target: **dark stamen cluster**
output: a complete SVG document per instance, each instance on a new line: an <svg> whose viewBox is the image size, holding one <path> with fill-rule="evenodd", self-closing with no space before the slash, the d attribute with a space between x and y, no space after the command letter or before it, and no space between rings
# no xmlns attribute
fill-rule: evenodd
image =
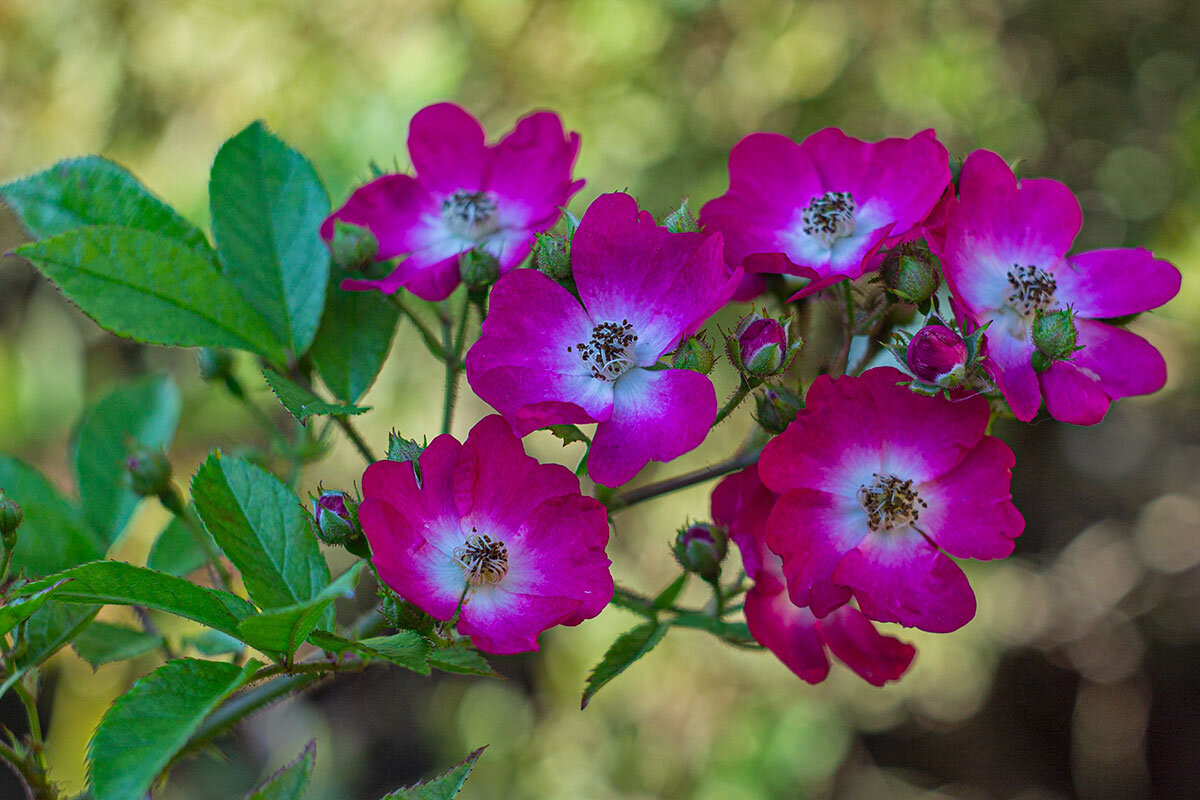
<svg viewBox="0 0 1200 800"><path fill-rule="evenodd" d="M868 524L872 531L889 530L916 522L919 518L920 510L929 506L912 487L912 479L903 480L895 476L874 474L874 482L870 485L861 486L858 492L858 500L868 514Z"/></svg>
<svg viewBox="0 0 1200 800"><path fill-rule="evenodd" d="M1007 298L1008 304L1020 313L1027 316L1037 311L1047 309L1053 302L1057 283L1050 274L1033 265L1022 265L1014 264L1012 270L1008 272L1007 279L1012 289Z"/></svg>
<svg viewBox="0 0 1200 800"><path fill-rule="evenodd" d="M497 205L495 200L488 192L482 191L473 192L465 190L458 190L443 202L442 217L453 232L466 237L476 239L495 232L498 228L496 219Z"/></svg>
<svg viewBox="0 0 1200 800"><path fill-rule="evenodd" d="M626 318L619 323L613 322L602 322L594 327L590 341L586 343L577 343L575 347L583 363L591 369L593 377L607 381L614 381L626 372L632 362L631 349L638 339L631 324ZM567 346L568 353L573 347Z"/></svg>
<svg viewBox="0 0 1200 800"><path fill-rule="evenodd" d="M802 215L804 231L809 235L818 238L828 245L835 239L851 234L853 230L856 205L849 192L831 192L812 198Z"/></svg>
<svg viewBox="0 0 1200 800"><path fill-rule="evenodd" d="M508 570L508 548L502 541L495 540L486 534L471 533L461 547L455 548L453 554L466 571L469 583L474 586L484 583L496 584L505 577Z"/></svg>

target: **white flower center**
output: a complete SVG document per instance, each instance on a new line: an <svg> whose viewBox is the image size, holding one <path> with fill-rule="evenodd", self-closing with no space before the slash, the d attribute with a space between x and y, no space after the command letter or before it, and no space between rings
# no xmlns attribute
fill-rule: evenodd
<svg viewBox="0 0 1200 800"><path fill-rule="evenodd" d="M585 366L590 368L593 377L608 382L614 382L627 372L634 364L634 348L638 339L632 325L626 318L619 322L601 322L594 327L590 340L566 347L568 352L576 351Z"/></svg>
<svg viewBox="0 0 1200 800"><path fill-rule="evenodd" d="M470 586L499 583L506 575L509 567L508 548L502 541L496 540L486 534L473 533L467 537L462 546L454 549L453 554L465 571Z"/></svg>
<svg viewBox="0 0 1200 800"><path fill-rule="evenodd" d="M917 521L921 510L928 507L926 503L912 487L912 479L903 480L895 476L874 474L872 484L860 486L858 493L858 500L867 513L868 525L872 531L889 530L906 526Z"/></svg>
<svg viewBox="0 0 1200 800"><path fill-rule="evenodd" d="M830 191L812 198L802 213L803 228L805 233L814 238L825 248L832 248L838 239L853 236L855 229L855 213L858 207L849 192L836 192Z"/></svg>
<svg viewBox="0 0 1200 800"><path fill-rule="evenodd" d="M483 191L469 191L460 189L443 201L442 214L443 220L451 233L463 238L478 242L500 231L496 199L491 193Z"/></svg>

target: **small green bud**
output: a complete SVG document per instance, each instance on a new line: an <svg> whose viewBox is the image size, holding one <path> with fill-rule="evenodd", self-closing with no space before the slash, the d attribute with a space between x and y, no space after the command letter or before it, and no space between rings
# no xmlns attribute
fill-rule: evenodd
<svg viewBox="0 0 1200 800"><path fill-rule="evenodd" d="M17 531L21 524L23 519L22 511L19 505L5 494L4 490L0 488L0 535L5 549L10 550L16 545Z"/></svg>
<svg viewBox="0 0 1200 800"><path fill-rule="evenodd" d="M1079 349L1076 345L1077 334L1074 322L1074 312L1069 309L1054 311L1038 311L1033 322L1032 331L1033 342L1041 358L1034 358L1034 368L1038 371L1043 371L1056 361L1069 360L1074 352Z"/></svg>
<svg viewBox="0 0 1200 800"><path fill-rule="evenodd" d="M672 357L672 366L677 369L684 369L699 372L706 375L711 373L715 362L715 355L712 347L705 339L703 333L682 341Z"/></svg>
<svg viewBox="0 0 1200 800"><path fill-rule="evenodd" d="M755 396L756 406L755 419L766 432L773 434L782 433L804 407L803 400L798 394L782 386L766 386L761 394Z"/></svg>
<svg viewBox="0 0 1200 800"><path fill-rule="evenodd" d="M357 511L359 503L352 496L340 491L323 491L318 497L309 497L313 505L312 527L315 535L324 543L333 546L348 546L362 540L364 536L358 521Z"/></svg>
<svg viewBox="0 0 1200 800"><path fill-rule="evenodd" d="M170 463L162 449L151 449L147 448L136 451L126 459L126 465L134 492L143 497L162 496L172 491L173 487L171 482L172 468Z"/></svg>
<svg viewBox="0 0 1200 800"><path fill-rule="evenodd" d="M923 239L899 245L884 258L881 269L884 284L890 293L903 301L917 305L925 304L936 292L940 282L940 260L931 252Z"/></svg>
<svg viewBox="0 0 1200 800"><path fill-rule="evenodd" d="M197 359L201 378L208 382L223 380L231 375L233 364L233 355L227 351L209 348L202 348L197 351Z"/></svg>
<svg viewBox="0 0 1200 800"><path fill-rule="evenodd" d="M571 257L571 239L556 234L548 233L537 233L536 237L537 241L534 254L534 265L537 270L551 279L561 283L572 280Z"/></svg>
<svg viewBox="0 0 1200 800"><path fill-rule="evenodd" d="M388 461L405 462L417 462L426 445L419 444L414 440L405 438L393 430L389 435L389 442L386 457Z"/></svg>
<svg viewBox="0 0 1200 800"><path fill-rule="evenodd" d="M500 266L497 258L491 254L479 249L473 249L462 254L459 258L459 270L462 281L470 290L481 290L491 286L500 276Z"/></svg>
<svg viewBox="0 0 1200 800"><path fill-rule="evenodd" d="M688 198L684 197L679 208L669 213L663 220L663 227L673 233L687 233L700 231L697 219L691 212L688 206Z"/></svg>
<svg viewBox="0 0 1200 800"><path fill-rule="evenodd" d="M348 271L361 271L375 263L379 248L377 239L367 228L335 220L334 225L334 236L330 246L334 264Z"/></svg>
<svg viewBox="0 0 1200 800"><path fill-rule="evenodd" d="M680 529L672 546L672 551L677 561L684 569L712 582L719 579L721 564L727 553L727 536L722 529L707 523L696 523Z"/></svg>

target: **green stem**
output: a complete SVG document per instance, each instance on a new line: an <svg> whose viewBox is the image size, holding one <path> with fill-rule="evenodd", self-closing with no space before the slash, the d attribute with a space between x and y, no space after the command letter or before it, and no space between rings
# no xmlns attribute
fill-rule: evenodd
<svg viewBox="0 0 1200 800"><path fill-rule="evenodd" d="M333 416L332 419L339 426L355 447L368 465L375 463L378 459L364 439L350 421L344 416Z"/></svg>
<svg viewBox="0 0 1200 800"><path fill-rule="evenodd" d="M398 310L414 324L430 352L439 360L447 361L448 349L443 349L443 345L438 342L438 337L420 317L404 303L403 299L398 294L388 295L388 298Z"/></svg>
<svg viewBox="0 0 1200 800"><path fill-rule="evenodd" d="M755 387L750 384L745 378L742 378L741 383L724 405L718 412L714 421L711 427L715 427L727 418L741 403Z"/></svg>
<svg viewBox="0 0 1200 800"><path fill-rule="evenodd" d="M38 712L36 706L36 700L31 693L24 685L23 680L17 680L13 687L24 708L30 730L30 736L36 747L40 748L43 741L43 735ZM44 764L39 764L44 770Z"/></svg>
<svg viewBox="0 0 1200 800"><path fill-rule="evenodd" d="M737 454L722 462L687 473L626 491L613 493L607 504L610 514L656 497L701 483L742 469L756 462L761 451L761 447L753 447Z"/></svg>
<svg viewBox="0 0 1200 800"><path fill-rule="evenodd" d="M469 297L465 297L463 302L456 332L452 335L452 318L443 315L441 320L445 357L445 381L442 434L450 433L457 399L457 393L459 377L462 366L462 351L464 346L467 321L470 314L469 305Z"/></svg>
<svg viewBox="0 0 1200 800"><path fill-rule="evenodd" d="M850 280L842 281L845 316L843 338L839 351L831 365L830 374L837 375L845 374L855 330L854 311L854 304Z"/></svg>
<svg viewBox="0 0 1200 800"><path fill-rule="evenodd" d="M11 765L24 784L29 800L57 800L58 796L52 784L48 781L44 770L39 769L37 765L30 763L29 759L23 756L10 746L0 742L0 757Z"/></svg>
<svg viewBox="0 0 1200 800"><path fill-rule="evenodd" d="M200 527L195 518L189 514L182 498L177 489L172 486L169 491L159 495L159 499L162 505L184 524L198 545L206 554L210 568L213 572L216 579L226 591L232 591L232 580L230 574L225 568L222 562L222 555L215 543Z"/></svg>

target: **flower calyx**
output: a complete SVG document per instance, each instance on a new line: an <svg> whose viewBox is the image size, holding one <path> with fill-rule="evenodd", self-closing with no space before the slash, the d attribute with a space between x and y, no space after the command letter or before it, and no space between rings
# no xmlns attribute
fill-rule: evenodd
<svg viewBox="0 0 1200 800"><path fill-rule="evenodd" d="M703 332L683 340L676 349L672 357L672 367L676 369L684 369L698 372L707 375L711 373L715 363L715 355L711 343L707 341L707 336Z"/></svg>
<svg viewBox="0 0 1200 800"><path fill-rule="evenodd" d="M931 252L925 239L917 239L899 245L886 254L880 268L880 272L883 284L889 294L901 301L918 306L923 312L927 312L941 281L941 266L939 258Z"/></svg>
<svg viewBox="0 0 1200 800"><path fill-rule="evenodd" d="M370 553L358 517L359 500L347 493L339 490L324 491L318 487L319 495L309 497L312 504L312 515L310 526L319 540L328 545L344 547L356 555L369 557Z"/></svg>
<svg viewBox="0 0 1200 800"><path fill-rule="evenodd" d="M162 497L173 492L172 477L172 467L164 451L160 448L138 448L126 458L126 468L134 492L142 497Z"/></svg>
<svg viewBox="0 0 1200 800"><path fill-rule="evenodd" d="M672 551L677 561L684 570L695 574L711 584L719 579L722 562L728 552L728 538L724 530L710 523L692 523L683 527L678 531L672 546Z"/></svg>
<svg viewBox="0 0 1200 800"><path fill-rule="evenodd" d="M0 536L5 550L10 550L16 545L17 531L23 521L23 514L19 505L5 494L4 490L0 488Z"/></svg>
<svg viewBox="0 0 1200 800"><path fill-rule="evenodd" d="M692 213L688 205L688 197L684 196L681 201L681 205L663 218L662 226L672 233L694 233L700 231L698 220Z"/></svg>
<svg viewBox="0 0 1200 800"><path fill-rule="evenodd" d="M375 264L379 249L378 240L368 228L348 223L341 220L334 220L334 235L330 243L331 256L335 265L348 272L363 272Z"/></svg>
<svg viewBox="0 0 1200 800"><path fill-rule="evenodd" d="M1055 361L1067 361L1082 347L1077 345L1077 332L1074 320L1076 314L1071 308L1052 311L1038 310L1035 315L1031 330L1032 340L1036 349L1032 355L1032 364L1036 372L1046 371Z"/></svg>
<svg viewBox="0 0 1200 800"><path fill-rule="evenodd" d="M783 433L804 406L804 401L800 394L780 385L769 385L764 387L761 393L755 395L756 408L753 417L762 429L772 435Z"/></svg>

